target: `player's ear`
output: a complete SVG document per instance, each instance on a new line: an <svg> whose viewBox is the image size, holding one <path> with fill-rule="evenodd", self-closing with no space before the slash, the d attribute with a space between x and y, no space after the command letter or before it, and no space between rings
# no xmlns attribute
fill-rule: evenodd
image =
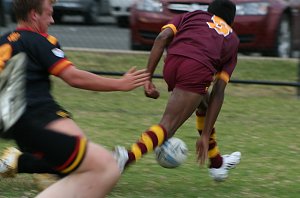
<svg viewBox="0 0 300 198"><path fill-rule="evenodd" d="M33 8L28 14L28 18L26 18L30 21L37 21L38 14Z"/></svg>

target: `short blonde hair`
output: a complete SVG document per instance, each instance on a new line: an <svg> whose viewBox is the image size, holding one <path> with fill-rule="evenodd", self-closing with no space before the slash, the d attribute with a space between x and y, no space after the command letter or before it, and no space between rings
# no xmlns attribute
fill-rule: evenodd
<svg viewBox="0 0 300 198"><path fill-rule="evenodd" d="M22 21L27 21L28 13L32 10L34 10L38 12L38 13L42 13L43 9L42 8L43 2L48 1L52 3L50 4L53 4L57 2L56 0L13 0L13 8L17 21L21 20Z"/></svg>

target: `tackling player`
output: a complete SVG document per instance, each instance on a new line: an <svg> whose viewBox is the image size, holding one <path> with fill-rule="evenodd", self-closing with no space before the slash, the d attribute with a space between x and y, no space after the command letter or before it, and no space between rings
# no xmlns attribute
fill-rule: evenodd
<svg viewBox="0 0 300 198"><path fill-rule="evenodd" d="M18 22L16 30L3 35L0 40L0 96L1 100L0 119L0 130L2 137L14 139L22 152L12 148L6 150L0 161L0 176L12 176L16 173L53 173L61 175L63 178L39 194L38 197L103 197L110 192L120 177L120 170L112 153L101 146L87 140L83 132L71 118L70 113L61 107L53 98L51 94L51 75L58 77L71 86L82 89L97 91L128 91L144 85L150 75L143 70L130 69L123 77L118 79L102 77L76 68L71 61L67 59L56 38L47 33L49 27L54 21L52 17L54 0L14 0L13 4ZM20 82L15 80L14 76L23 77L15 69L10 69L16 66L22 52L26 54L27 58L25 78L25 111L16 123L10 123L6 117L14 118L18 116L14 110L16 103L22 108L22 96L15 93L20 90ZM1 103L8 100L6 104Z"/></svg>

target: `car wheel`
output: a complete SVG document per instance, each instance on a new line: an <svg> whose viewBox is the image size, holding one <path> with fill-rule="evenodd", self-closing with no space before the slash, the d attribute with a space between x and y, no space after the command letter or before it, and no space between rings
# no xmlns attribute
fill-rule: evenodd
<svg viewBox="0 0 300 198"><path fill-rule="evenodd" d="M130 34L130 38L131 37L129 41L130 43L129 42L130 48L131 50L144 51L150 51L152 47L152 45L150 46L151 45L147 45L149 46L138 43L134 42L133 37L132 39L132 34Z"/></svg>
<svg viewBox="0 0 300 198"><path fill-rule="evenodd" d="M133 50L142 50L142 47L139 45L138 45L131 43L130 45L130 49Z"/></svg>
<svg viewBox="0 0 300 198"><path fill-rule="evenodd" d="M53 16L54 22L57 23L57 24L62 22L62 19L63 15L59 13L54 13Z"/></svg>
<svg viewBox="0 0 300 198"><path fill-rule="evenodd" d="M292 35L290 19L288 16L289 15L284 15L282 18L278 27L277 37L276 42L276 46L274 51L274 55L278 57L290 57L292 53Z"/></svg>
<svg viewBox="0 0 300 198"><path fill-rule="evenodd" d="M129 27L129 18L126 16L120 16L122 17L117 17L116 19L118 27L126 28Z"/></svg>
<svg viewBox="0 0 300 198"><path fill-rule="evenodd" d="M84 20L86 24L94 25L98 23L98 16L100 11L99 8L98 2L94 1L93 0L89 8L85 14L84 16Z"/></svg>
<svg viewBox="0 0 300 198"><path fill-rule="evenodd" d="M135 44L131 42L130 44L130 48L131 50L142 51L150 51L152 47L153 46L148 46L139 44Z"/></svg>
<svg viewBox="0 0 300 198"><path fill-rule="evenodd" d="M16 23L17 21L15 14L13 10L11 10L10 13L10 18L12 22Z"/></svg>

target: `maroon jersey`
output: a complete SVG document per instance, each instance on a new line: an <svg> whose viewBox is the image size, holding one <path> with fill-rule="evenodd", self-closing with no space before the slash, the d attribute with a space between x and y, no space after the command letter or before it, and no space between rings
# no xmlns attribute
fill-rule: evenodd
<svg viewBox="0 0 300 198"><path fill-rule="evenodd" d="M171 28L175 35L167 50L168 54L180 55L191 58L208 67L213 73L226 72L229 78L230 77L236 65L239 40L237 36L226 22L220 18L207 12L201 11L195 11L176 16L165 26L161 29Z"/></svg>

